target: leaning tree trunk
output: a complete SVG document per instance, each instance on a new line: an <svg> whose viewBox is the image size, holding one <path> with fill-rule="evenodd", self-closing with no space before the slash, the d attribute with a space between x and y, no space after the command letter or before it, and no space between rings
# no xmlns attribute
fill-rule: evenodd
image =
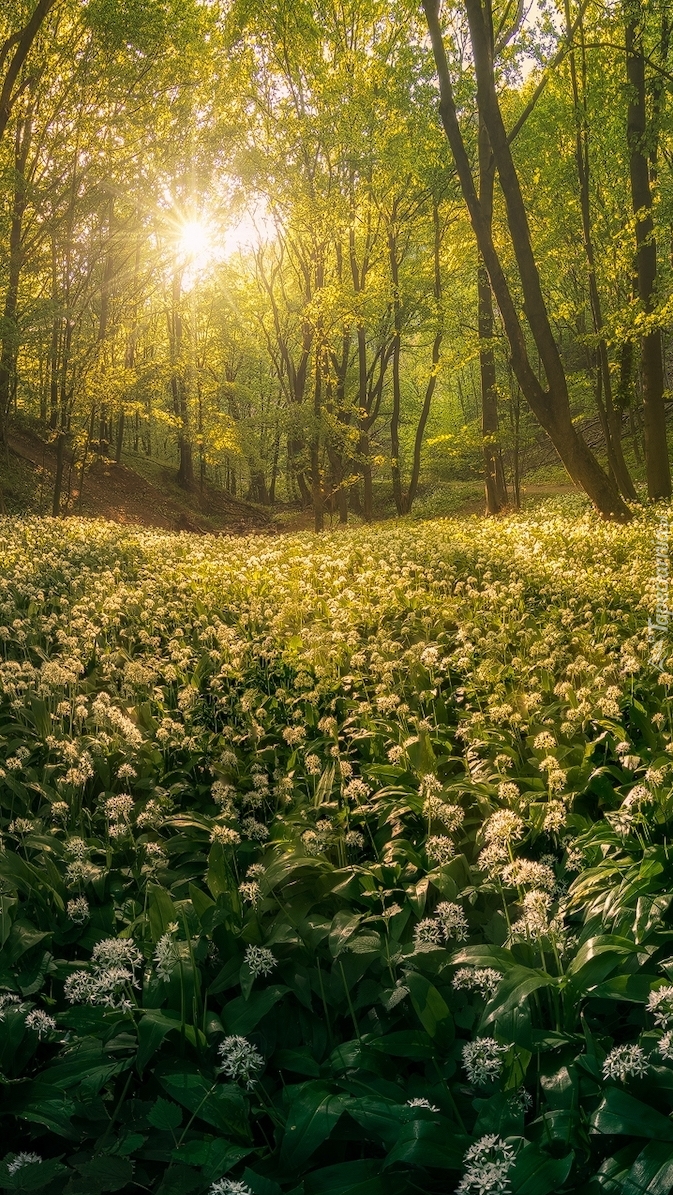
<svg viewBox="0 0 673 1195"><path fill-rule="evenodd" d="M525 206L497 98L492 63L480 0L466 0L477 82L478 106L489 137L507 210L508 224L524 298L524 310L546 375L548 390L544 389L531 364L525 339L515 304L478 197L458 119L440 25L438 0L423 0L440 84L440 113L480 251L484 260L503 321L511 352L512 365L522 391L535 416L549 435L571 477L587 494L604 517L626 522L632 517L620 495L573 424L565 374L550 323L533 254Z"/></svg>
<svg viewBox="0 0 673 1195"><path fill-rule="evenodd" d="M632 205L636 223L636 257L638 292L644 311L650 315L656 306L657 250L653 219L647 143L647 125L645 95L645 61L642 36L642 0L625 0L627 74L629 86L628 124L629 165ZM671 476L667 443L664 392L662 337L660 328L654 326L641 337L641 366L644 432L648 493L651 500L671 498Z"/></svg>

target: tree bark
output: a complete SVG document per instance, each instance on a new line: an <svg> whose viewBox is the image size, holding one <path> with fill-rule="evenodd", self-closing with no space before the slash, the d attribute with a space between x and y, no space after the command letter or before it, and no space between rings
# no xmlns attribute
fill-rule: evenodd
<svg viewBox="0 0 673 1195"><path fill-rule="evenodd" d="M487 269L480 256L477 277L478 299L478 322L481 393L483 449L486 508L489 515L496 515L506 506L507 494L501 451L498 438L499 426L497 399L497 380L495 355L493 347L494 323L493 297ZM488 228L492 228L494 182L494 163L487 131L484 124L480 120L478 149L479 161L479 199Z"/></svg>
<svg viewBox="0 0 673 1195"><path fill-rule="evenodd" d="M24 257L22 243L23 218L26 205L26 168L32 133L31 114L17 122L14 159L14 187L9 239L8 278L2 325L2 341L0 349L0 443L5 443L5 427L8 416L15 379L19 339L19 329L17 319L20 275Z"/></svg>
<svg viewBox="0 0 673 1195"><path fill-rule="evenodd" d="M624 498L628 500L636 500L636 491L623 455L621 424L621 410L615 405L600 295L598 288L591 216L589 139L585 97L585 81L586 75L583 21L581 15L577 29L581 43L582 97L580 93L575 51L572 45L573 29L570 14L569 0L565 0L566 34L571 45L569 60L575 117L575 154L579 191L583 241L588 270L588 288L593 327L598 343L599 384L597 388L597 403L604 428L609 471L614 477ZM600 395L602 389L603 408Z"/></svg>
<svg viewBox="0 0 673 1195"><path fill-rule="evenodd" d="M544 389L531 365L523 331L503 269L477 195L470 165L460 129L440 26L437 0L423 0L440 82L440 114L453 154L461 187L477 240L501 314L511 351L512 365L522 391L535 416L549 435L571 477L588 495L604 517L626 522L631 518L629 510L573 424L564 370L551 329L531 244L525 207L498 103L480 0L466 0L477 80L479 106L489 137L507 209L508 224L524 297L524 310L546 374L548 390Z"/></svg>
<svg viewBox="0 0 673 1195"><path fill-rule="evenodd" d="M441 230L438 203L433 202L433 241L434 297L436 305L437 328L433 342L431 372L426 387L424 401L416 431L414 444L411 474L408 489L403 502L403 513L410 514L417 492L420 473L423 437L429 416L439 371L441 345L443 340L443 318L441 309L442 291L441 268Z"/></svg>
<svg viewBox="0 0 673 1195"><path fill-rule="evenodd" d="M645 94L645 62L642 27L643 17L641 0L625 0L625 21L627 76L629 85L628 124L629 167L632 205L635 217L638 294L645 313L652 314L656 306L657 250L654 228L647 144L647 124ZM644 432L648 495L652 501L671 498L671 476L667 444L664 390L662 335L660 327L651 327L641 338L641 366Z"/></svg>
<svg viewBox="0 0 673 1195"><path fill-rule="evenodd" d="M390 430L391 434L391 466L393 493L396 510L398 515L406 514L402 488L399 435L401 412L401 391L400 370L402 317L399 287L399 265L397 253L396 220L396 203L394 203L391 218L391 225L388 236L388 244L389 264L392 287L393 329L393 343L391 363L392 383L392 406Z"/></svg>

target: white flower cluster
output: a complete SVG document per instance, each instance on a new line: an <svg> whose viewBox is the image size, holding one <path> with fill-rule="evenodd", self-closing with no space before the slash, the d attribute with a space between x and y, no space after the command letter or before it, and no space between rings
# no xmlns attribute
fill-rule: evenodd
<svg viewBox="0 0 673 1195"><path fill-rule="evenodd" d="M603 1063L602 1070L604 1079L612 1079L624 1082L631 1077L640 1077L646 1073L649 1068L649 1064L642 1047L635 1045L622 1045L610 1050Z"/></svg>
<svg viewBox="0 0 673 1195"><path fill-rule="evenodd" d="M133 970L142 962L142 956L131 939L105 939L96 944L92 953L91 970L76 970L65 981L64 989L66 999L72 1004L89 1004L125 1010L132 1007L130 996L132 987L137 985Z"/></svg>
<svg viewBox="0 0 673 1195"><path fill-rule="evenodd" d="M32 1152L20 1152L12 1157L9 1161L6 1162L8 1174L12 1176L16 1174L27 1165L40 1165L43 1161L42 1157L36 1153Z"/></svg>
<svg viewBox="0 0 673 1195"><path fill-rule="evenodd" d="M264 947L249 945L245 952L245 961L253 977L268 976L277 964L277 961L271 950Z"/></svg>
<svg viewBox="0 0 673 1195"><path fill-rule="evenodd" d="M510 1145L497 1135L490 1134L483 1137L468 1148L464 1157L467 1168L456 1190L456 1195L505 1195L509 1190L509 1173L514 1164L515 1158L514 1151Z"/></svg>
<svg viewBox="0 0 673 1195"><path fill-rule="evenodd" d="M263 1068L264 1062L263 1057L253 1044L244 1036L232 1035L225 1038L218 1047L221 1063L220 1070L230 1079L244 1081L246 1086L251 1088L259 1071Z"/></svg>
<svg viewBox="0 0 673 1195"><path fill-rule="evenodd" d="M499 1043L494 1039L489 1037L484 1037L465 1044L462 1050L463 1064L469 1081L477 1086L484 1086L496 1080L502 1073L504 1055L508 1052L508 1047Z"/></svg>
<svg viewBox="0 0 673 1195"><path fill-rule="evenodd" d="M487 1000L491 998L497 989L503 977L502 973L492 968L460 968L455 974L452 981L452 986L456 989L476 990Z"/></svg>

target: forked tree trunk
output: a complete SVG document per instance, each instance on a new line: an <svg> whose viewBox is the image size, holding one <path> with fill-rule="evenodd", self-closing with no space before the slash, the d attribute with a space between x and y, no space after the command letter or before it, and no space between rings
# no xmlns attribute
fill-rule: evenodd
<svg viewBox="0 0 673 1195"><path fill-rule="evenodd" d="M480 205L458 119L440 25L438 0L423 0L440 84L440 114L453 154L461 187L477 240L502 317L511 352L512 365L522 391L535 416L549 435L571 477L588 495L604 517L626 522L631 516L627 506L573 425L565 374L550 323L533 254L525 206L498 102L485 22L480 0L466 0L477 83L478 106L488 134L506 206L508 224L524 298L524 310L546 375L548 390L544 389L531 365L522 326L491 233Z"/></svg>

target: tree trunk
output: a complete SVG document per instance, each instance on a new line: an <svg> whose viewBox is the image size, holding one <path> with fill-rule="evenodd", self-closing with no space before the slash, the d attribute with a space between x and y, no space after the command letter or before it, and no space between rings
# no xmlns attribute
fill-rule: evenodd
<svg viewBox="0 0 673 1195"><path fill-rule="evenodd" d="M590 168L588 124L586 114L585 85L586 75L583 22L580 16L578 28L581 48L582 84L582 97L580 91L574 47L570 52L569 58L575 117L575 156L579 187L583 240L588 269L589 296L594 332L598 339L598 361L600 373L596 394L606 445L609 472L614 478L624 498L628 500L636 500L637 495L623 455L621 424L621 411L614 405L611 374L596 272L590 201ZM565 12L567 36L572 48L573 29L570 14L569 0L565 0ZM601 390L604 401L604 409L601 400Z"/></svg>
<svg viewBox="0 0 673 1195"><path fill-rule="evenodd" d="M498 514L507 503L507 494L500 446L498 441L499 421L498 417L496 361L493 345L494 325L493 297L487 269L481 256L477 276L478 298L478 319L483 447L486 508L489 515ZM494 178L494 164L485 124L480 120L478 149L479 159L479 198L488 228L492 228Z"/></svg>
<svg viewBox="0 0 673 1195"><path fill-rule="evenodd" d="M457 115L439 21L437 0L423 0L440 82L440 114L452 150L461 187L477 240L501 314L511 351L512 365L522 391L535 416L549 435L572 479L587 493L603 516L625 522L631 518L629 510L573 424L564 370L551 329L531 244L525 207L498 103L480 0L466 0L476 72L479 109L487 130L507 209L508 223L524 297L524 309L546 374L548 390L544 390L531 365L522 327L500 260L479 202Z"/></svg>
<svg viewBox="0 0 673 1195"><path fill-rule="evenodd" d="M394 334L391 363L392 371L392 407L390 428L391 432L391 466L393 493L397 515L405 514L405 506L402 490L399 431L400 427L401 407L400 359L401 351L401 306L399 288L399 265L397 253L397 241L395 228L396 214L396 204L392 206L391 227L388 238L389 265L392 285L392 302L393 308Z"/></svg>
<svg viewBox="0 0 673 1195"><path fill-rule="evenodd" d="M314 399L314 425L311 438L311 476L312 498L314 517L314 531L319 532L324 529L324 519L322 485L320 470L320 428L322 384L322 373L320 353L316 351L315 370Z"/></svg>
<svg viewBox="0 0 673 1195"><path fill-rule="evenodd" d="M629 86L628 123L629 169L633 212L636 220L636 255L638 294L645 312L650 315L656 307L657 251L652 212L652 196L649 173L645 92L645 63L642 29L643 16L641 0L625 0L625 22L627 73ZM671 498L671 474L668 454L665 411L662 337L660 328L654 327L641 336L641 365L644 431L648 495L653 501Z"/></svg>
<svg viewBox="0 0 673 1195"><path fill-rule="evenodd" d="M9 237L8 278L2 325L2 340L0 350L0 443L5 443L5 428L16 378L16 369L19 340L19 330L17 319L20 274L23 261L22 234L23 219L26 203L26 181L25 174L32 133L32 123L30 113L25 119L17 122L14 159L14 188Z"/></svg>
<svg viewBox="0 0 673 1195"><path fill-rule="evenodd" d="M404 500L402 513L410 514L417 492L420 473L423 437L431 409L432 400L436 386L439 369L441 344L443 339L443 330L441 304L442 297L441 264L440 254L441 248L441 231L438 204L433 201L433 232L434 297L436 305L437 328L433 342L431 371L426 388L423 406L416 431L413 453L412 468L409 486Z"/></svg>

